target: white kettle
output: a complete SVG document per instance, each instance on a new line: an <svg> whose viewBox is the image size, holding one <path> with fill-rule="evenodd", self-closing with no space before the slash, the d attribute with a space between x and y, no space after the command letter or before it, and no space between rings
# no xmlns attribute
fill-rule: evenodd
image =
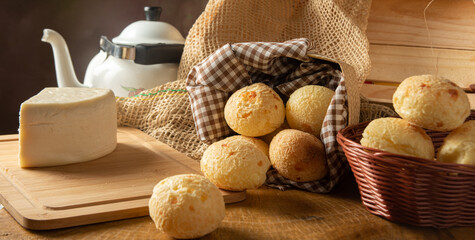
<svg viewBox="0 0 475 240"><path fill-rule="evenodd" d="M107 88L112 90L116 96L125 97L134 96L143 90L176 80L179 62L182 54L185 40L179 31L170 24L158 21L161 11L161 7L145 7L146 20L137 21L129 25L116 37L110 41L103 35L100 40L100 52L90 61L85 74L84 85L79 82L75 74L67 45L63 37L52 29L44 29L42 41L50 43L53 50L58 87L84 87Z"/></svg>

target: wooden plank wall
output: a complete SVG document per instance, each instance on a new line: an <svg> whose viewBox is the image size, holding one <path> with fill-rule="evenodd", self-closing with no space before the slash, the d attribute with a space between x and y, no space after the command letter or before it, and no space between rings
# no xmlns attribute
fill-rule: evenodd
<svg viewBox="0 0 475 240"><path fill-rule="evenodd" d="M370 56L372 63L372 70L367 80L378 85L364 85L362 91L365 96L376 101L389 102L398 83L410 76L424 74L437 74L453 81L463 88L469 88L470 84L475 84L475 2L471 0L434 0L425 12L426 20L424 22L424 10L431 0L373 0L367 30L367 35L370 42ZM469 97L473 109L475 109L475 95L470 92Z"/></svg>

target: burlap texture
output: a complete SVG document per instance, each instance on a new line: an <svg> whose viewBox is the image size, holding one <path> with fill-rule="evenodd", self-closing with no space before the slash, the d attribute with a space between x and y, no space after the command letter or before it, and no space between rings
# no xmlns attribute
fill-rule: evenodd
<svg viewBox="0 0 475 240"><path fill-rule="evenodd" d="M368 53L369 45L365 33L371 2L370 0L311 0L307 1L291 0L265 0L261 1L247 0L234 1L230 0L210 0L206 7L189 32L185 42L185 49L181 61L178 76L179 80L186 77L190 69L226 43L251 42L283 42L291 39L304 37L314 44L315 54L333 59L340 63L346 82L348 91L349 117L349 124L357 124L359 117L359 96L360 88L370 69L370 62Z"/></svg>
<svg viewBox="0 0 475 240"><path fill-rule="evenodd" d="M205 143L200 141L196 133L189 100L188 95L185 89L185 80L178 80L143 92L134 97L126 98L117 98L118 124L121 126L135 127L152 136L179 151L194 159L199 159L207 146Z"/></svg>
<svg viewBox="0 0 475 240"><path fill-rule="evenodd" d="M196 21L187 36L178 74L178 80L146 91L137 96L129 98L118 98L117 103L119 125L137 128L195 159L199 159L207 146L198 139L194 126L188 95L184 92L185 84L184 80L193 66L197 64L226 43L251 42L281 42L292 39L304 37L309 39L315 50L315 55L329 58L339 62L346 81L348 94L349 116L349 124L359 123L360 88L370 69L370 62L368 52L369 46L365 33L371 0L311 0L307 1L289 0L238 0L210 0L204 11Z"/></svg>
<svg viewBox="0 0 475 240"><path fill-rule="evenodd" d="M362 122L370 121L376 119L386 117L397 117L398 115L393 109L387 106L380 104L368 102L370 101L362 97L361 99L360 112L360 117L359 121Z"/></svg>

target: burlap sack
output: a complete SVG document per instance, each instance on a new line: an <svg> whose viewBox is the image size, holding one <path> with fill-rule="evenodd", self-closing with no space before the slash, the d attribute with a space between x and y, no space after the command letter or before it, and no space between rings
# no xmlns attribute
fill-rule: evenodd
<svg viewBox="0 0 475 240"><path fill-rule="evenodd" d="M296 38L305 37L314 43L315 54L337 60L340 64L347 83L349 103L349 124L357 124L359 117L359 94L361 85L368 74L370 69L370 62L368 53L369 45L365 33L371 2L370 0L285 0L281 1L269 0L256 1L252 0L211 0L188 34L185 44L185 48L180 65L178 79L184 79L193 67L226 43L251 42L282 42Z"/></svg>
<svg viewBox="0 0 475 240"><path fill-rule="evenodd" d="M192 158L198 160L201 156L207 146L204 142L200 141L196 134L194 123L189 102L188 95L185 89L185 81L179 80L142 92L134 97L117 99L118 123L121 126L127 126L137 128Z"/></svg>
<svg viewBox="0 0 475 240"><path fill-rule="evenodd" d="M128 98L119 98L117 101L119 125L135 127L193 158L198 160L201 156L207 145L199 140L196 133L190 107L190 103L185 88L185 80L192 67L197 64L226 43L249 42L282 42L291 39L305 37L314 45L314 55L326 57L336 60L340 65L345 78L348 93L349 115L349 124L358 123L360 102L359 90L370 69L370 63L368 53L369 46L365 34L367 19L369 12L371 0L311 0L307 1L287 0L278 1L274 0L210 0L204 11L192 27L186 39L184 52L181 60L177 81L150 89L134 97Z"/></svg>

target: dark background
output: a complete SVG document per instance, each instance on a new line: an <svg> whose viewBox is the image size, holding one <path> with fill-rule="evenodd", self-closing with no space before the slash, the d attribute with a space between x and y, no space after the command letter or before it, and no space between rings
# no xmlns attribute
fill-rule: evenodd
<svg viewBox="0 0 475 240"><path fill-rule="evenodd" d="M172 24L186 37L189 30L206 6L206 0L110 0L69 0L65 1L57 0L25 0L21 1L9 0L0 0L0 23L3 28L0 38L0 134L17 134L20 104L46 87L57 87L52 50L50 44L41 41L42 33L44 28L50 28L60 33L66 39L77 77L82 83L88 62L99 52L99 38L104 35L111 39L119 34L130 23L145 19L143 10L144 6L161 6L163 10L160 20Z"/></svg>

